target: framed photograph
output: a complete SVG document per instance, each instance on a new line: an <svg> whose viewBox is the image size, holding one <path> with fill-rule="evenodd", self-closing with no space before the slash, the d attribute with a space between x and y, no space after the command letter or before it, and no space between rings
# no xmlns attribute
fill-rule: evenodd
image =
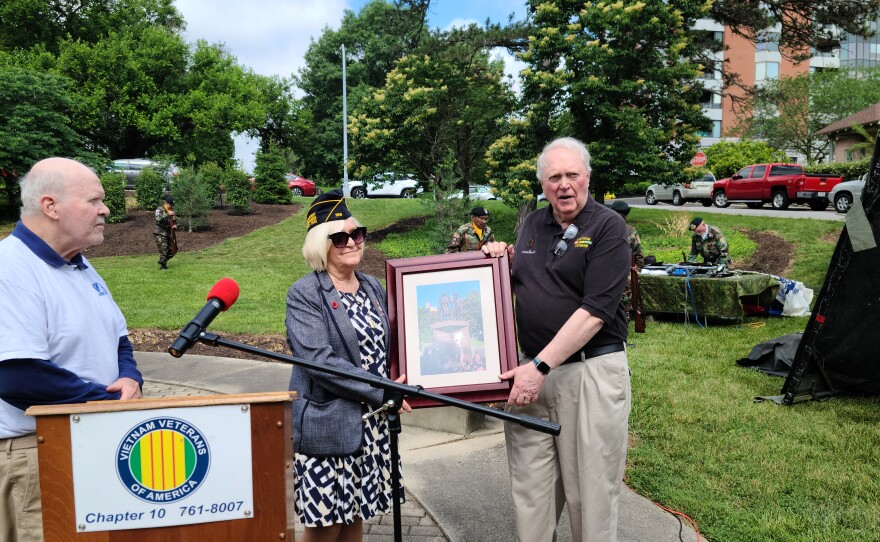
<svg viewBox="0 0 880 542"><path fill-rule="evenodd" d="M506 401L512 382L498 379L500 374L516 367L518 360L508 257L491 258L478 251L386 260L386 273L389 319L396 336L391 345L390 359L392 379L406 373L408 384L422 386L425 390L472 402ZM439 406L439 402L416 398L407 398L412 407Z"/></svg>

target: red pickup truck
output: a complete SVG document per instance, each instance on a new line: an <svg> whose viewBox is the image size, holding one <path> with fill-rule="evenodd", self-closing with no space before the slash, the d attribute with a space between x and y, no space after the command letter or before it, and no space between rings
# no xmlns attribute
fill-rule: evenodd
<svg viewBox="0 0 880 542"><path fill-rule="evenodd" d="M808 204L812 210L825 210L829 204L828 195L832 188L843 180L842 176L835 176L823 174L805 174L802 166L797 164L772 163L750 165L743 168L731 177L717 181L713 184L712 201L718 207L727 207L733 202L745 202L749 208L759 208L769 201L774 209L787 209L791 203Z"/></svg>

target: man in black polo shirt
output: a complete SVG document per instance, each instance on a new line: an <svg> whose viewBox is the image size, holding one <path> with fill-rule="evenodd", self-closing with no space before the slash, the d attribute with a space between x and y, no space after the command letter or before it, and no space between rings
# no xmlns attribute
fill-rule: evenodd
<svg viewBox="0 0 880 542"><path fill-rule="evenodd" d="M617 530L617 510L625 464L630 396L629 369L624 345L627 337L627 320L621 297L629 272L631 257L625 222L618 214L589 198L590 154L580 141L565 137L547 144L537 162L537 175L550 205L528 215L520 229L515 247L490 242L482 251L498 257L507 249L512 259L512 283L515 296L519 345L525 357L517 368L500 376L514 381L508 404L511 411L560 422L562 433L554 437L505 422L506 440L518 536L521 542L551 541L564 503L568 502L573 542L615 542Z"/></svg>

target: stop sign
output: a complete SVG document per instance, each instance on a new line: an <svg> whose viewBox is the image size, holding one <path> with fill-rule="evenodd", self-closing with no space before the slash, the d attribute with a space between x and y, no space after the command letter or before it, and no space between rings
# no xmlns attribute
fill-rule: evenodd
<svg viewBox="0 0 880 542"><path fill-rule="evenodd" d="M707 161L707 156L701 151L697 151L693 157L690 162L691 165L695 167L700 167L705 165Z"/></svg>

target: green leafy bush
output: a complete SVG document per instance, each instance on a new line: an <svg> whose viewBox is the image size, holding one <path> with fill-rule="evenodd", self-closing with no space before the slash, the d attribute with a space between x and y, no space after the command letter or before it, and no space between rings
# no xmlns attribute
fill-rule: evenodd
<svg viewBox="0 0 880 542"><path fill-rule="evenodd" d="M109 223L117 223L125 221L127 217L125 201L125 177L123 173L119 172L109 172L100 176L100 181L105 193L104 203L110 209L110 213L106 220Z"/></svg>
<svg viewBox="0 0 880 542"><path fill-rule="evenodd" d="M213 199L210 186L193 168L186 168L181 170L175 181L172 191L173 196L178 228L185 228L190 232L208 225L207 219Z"/></svg>
<svg viewBox="0 0 880 542"><path fill-rule="evenodd" d="M807 173L824 173L842 176L844 180L850 180L858 178L868 172L870 164L870 158L866 158L862 160L850 162L841 162L818 164L803 167Z"/></svg>
<svg viewBox="0 0 880 542"><path fill-rule="evenodd" d="M629 182L625 183L618 197L623 196L642 196L646 193L648 188L652 183L649 181L642 181L638 182Z"/></svg>
<svg viewBox="0 0 880 542"><path fill-rule="evenodd" d="M231 168L225 172L225 191L228 205L232 207L232 214L242 215L250 213L250 201L251 189L248 174L239 169Z"/></svg>
<svg viewBox="0 0 880 542"><path fill-rule="evenodd" d="M704 149L707 159L706 168L714 173L717 179L723 179L731 176L744 166L761 163L788 162L788 157L784 152L769 146L763 141L744 140L737 142L722 141Z"/></svg>
<svg viewBox="0 0 880 542"><path fill-rule="evenodd" d="M265 204L286 204L291 202L291 196L285 177L287 165L285 154L273 145L268 151L256 153L255 162L255 175L256 181L252 196L253 202Z"/></svg>
<svg viewBox="0 0 880 542"><path fill-rule="evenodd" d="M135 195L138 206L145 209L153 209L159 206L166 188L166 182L161 173L155 168L149 167L143 169L135 181Z"/></svg>
<svg viewBox="0 0 880 542"><path fill-rule="evenodd" d="M225 173L222 167L215 162L208 162L199 167L199 172L210 191L213 195L215 201L219 199L221 207L224 205L223 200Z"/></svg>

